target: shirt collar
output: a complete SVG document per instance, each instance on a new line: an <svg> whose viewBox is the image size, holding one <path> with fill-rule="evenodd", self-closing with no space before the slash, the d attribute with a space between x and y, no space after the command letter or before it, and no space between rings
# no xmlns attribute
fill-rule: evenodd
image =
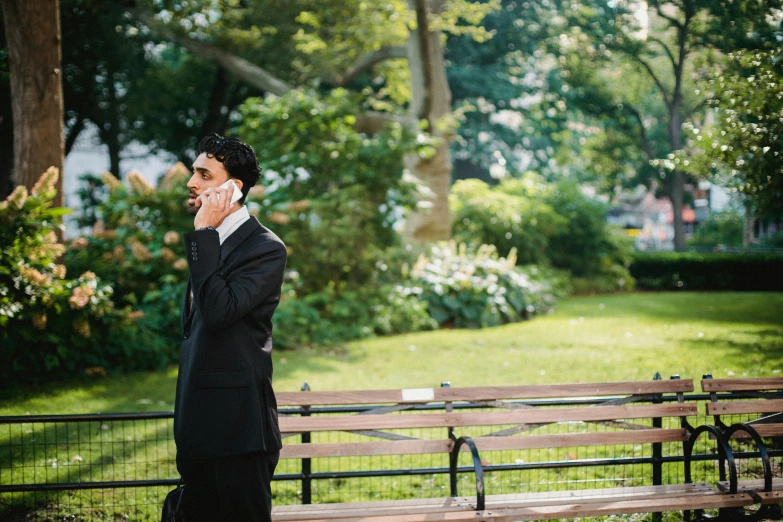
<svg viewBox="0 0 783 522"><path fill-rule="evenodd" d="M250 218L249 212L246 206L242 206L240 209L228 215L217 229L219 236L221 245L229 235L230 236L239 226Z"/></svg>

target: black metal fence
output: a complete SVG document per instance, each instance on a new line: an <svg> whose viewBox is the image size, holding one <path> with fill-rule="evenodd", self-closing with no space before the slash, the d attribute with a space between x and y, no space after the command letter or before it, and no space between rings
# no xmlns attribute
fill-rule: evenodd
<svg viewBox="0 0 783 522"><path fill-rule="evenodd" d="M0 417L0 521L87 520L159 520L159 508L166 493L178 483L172 425L173 412L81 415L55 415ZM654 444L482 452L486 490L491 494L552 490L681 483L684 479L681 443ZM315 502L358 501L449 496L448 454L280 460L272 488L277 505ZM719 473L716 453L709 440L704 440L693 479L715 481ZM307 407L280 410L281 415L326 415L338 413L359 413L372 407ZM350 442L358 435L333 432L297 435L286 442ZM460 458L459 494L472 495L473 476L468 454ZM539 407L557 407L603 403L604 399L513 401ZM444 429L411 429L398 432L419 438L445 438ZM566 423L547 426L542 433L564 433L584 428ZM474 427L459 434L476 437L503 427ZM454 403L453 409L487 409L480 404ZM411 407L418 410L443 410L444 405L432 404ZM688 400L707 401L707 394L689 394ZM689 419L693 425L708 423L711 419L700 417ZM744 469L752 471L756 461L748 459ZM780 452L773 452L776 467L780 469ZM660 426L660 419L648 419L650 427ZM609 430L613 428L597 425L590 429ZM673 395L662 400L678 400Z"/></svg>

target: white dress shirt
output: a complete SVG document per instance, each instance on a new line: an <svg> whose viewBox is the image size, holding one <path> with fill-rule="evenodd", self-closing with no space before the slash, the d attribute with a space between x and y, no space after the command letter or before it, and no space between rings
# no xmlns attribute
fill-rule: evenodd
<svg viewBox="0 0 783 522"><path fill-rule="evenodd" d="M242 206L240 209L228 215L216 230L219 234L220 245L222 245L227 238L237 229L251 217L246 206Z"/></svg>

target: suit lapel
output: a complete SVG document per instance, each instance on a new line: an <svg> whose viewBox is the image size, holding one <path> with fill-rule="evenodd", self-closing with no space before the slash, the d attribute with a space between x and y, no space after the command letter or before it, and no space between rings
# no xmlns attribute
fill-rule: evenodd
<svg viewBox="0 0 783 522"><path fill-rule="evenodd" d="M231 253L254 231L261 226L257 219L253 216L249 216L251 217L238 228L222 243L220 250L220 259L219 266L222 266Z"/></svg>
<svg viewBox="0 0 783 522"><path fill-rule="evenodd" d="M228 257L252 232L261 227L256 217L252 216L230 235L223 243L220 248L220 253L219 268L223 265ZM192 302L188 311L188 304L192 287L192 282L189 276L182 311L182 327L184 332L192 319L195 311L195 307Z"/></svg>

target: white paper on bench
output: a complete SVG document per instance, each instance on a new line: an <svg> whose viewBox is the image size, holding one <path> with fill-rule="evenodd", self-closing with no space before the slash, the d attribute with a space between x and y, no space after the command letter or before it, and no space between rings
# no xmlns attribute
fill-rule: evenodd
<svg viewBox="0 0 783 522"><path fill-rule="evenodd" d="M419 389L402 389L402 401L429 401L434 400L434 388L423 388Z"/></svg>

